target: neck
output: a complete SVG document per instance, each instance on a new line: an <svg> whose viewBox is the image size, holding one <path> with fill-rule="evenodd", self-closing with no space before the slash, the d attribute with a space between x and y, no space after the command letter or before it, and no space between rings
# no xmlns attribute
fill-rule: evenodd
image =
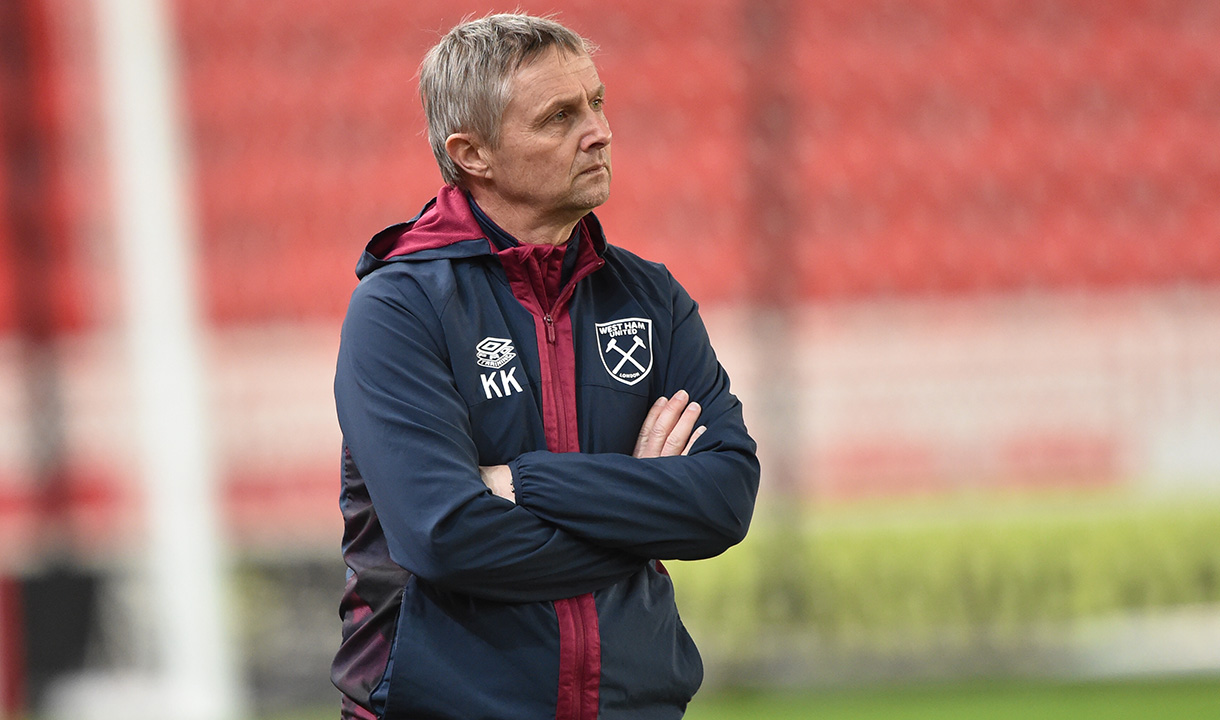
<svg viewBox="0 0 1220 720"><path fill-rule="evenodd" d="M558 246L567 243L576 225L583 216L549 217L504 201L501 197L493 193L481 192L479 188L472 187L469 192L484 213L501 228L507 232L521 244Z"/></svg>

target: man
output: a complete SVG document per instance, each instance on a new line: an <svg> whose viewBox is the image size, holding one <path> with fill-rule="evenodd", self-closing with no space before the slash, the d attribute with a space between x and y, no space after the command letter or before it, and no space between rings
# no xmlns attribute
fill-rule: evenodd
<svg viewBox="0 0 1220 720"><path fill-rule="evenodd" d="M605 92L584 39L550 20L520 15L495 15L458 25L431 50L421 66L420 83L433 148L446 184L414 219L375 235L358 265L359 282L344 323L334 386L344 442L342 506L349 578L341 609L345 633L332 670L347 718L656 719L680 717L702 678L701 661L675 610L672 584L659 560L711 558L745 537L759 481L755 448L692 300L665 269L608 244L591 210L609 198L611 132L604 113Z"/></svg>

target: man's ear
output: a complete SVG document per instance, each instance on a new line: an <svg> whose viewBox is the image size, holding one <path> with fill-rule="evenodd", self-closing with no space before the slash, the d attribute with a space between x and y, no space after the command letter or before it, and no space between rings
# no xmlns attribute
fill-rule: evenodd
<svg viewBox="0 0 1220 720"><path fill-rule="evenodd" d="M445 141L446 152L459 169L469 176L487 179L491 177L491 169L486 159L483 144L477 137L470 133L453 133Z"/></svg>

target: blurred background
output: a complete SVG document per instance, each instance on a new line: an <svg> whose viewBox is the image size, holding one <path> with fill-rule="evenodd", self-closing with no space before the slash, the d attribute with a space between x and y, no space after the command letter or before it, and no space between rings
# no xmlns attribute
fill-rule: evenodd
<svg viewBox="0 0 1220 720"><path fill-rule="evenodd" d="M523 11L549 13L594 40L616 142L613 198L598 212L613 242L668 265L698 301L761 449L764 489L750 538L718 559L672 567L684 619L706 655L707 679L690 717L973 717L1026 705L1044 716L1157 706L1159 716L1220 716L1220 6L1211 0L716 0L527 2ZM381 227L412 217L441 183L424 134L415 74L423 52L464 15L511 9L460 0L5 0L0 18L0 717L138 717L143 702L150 718L334 717L337 700L327 669L339 635L339 436L330 389L339 328L364 242Z"/></svg>

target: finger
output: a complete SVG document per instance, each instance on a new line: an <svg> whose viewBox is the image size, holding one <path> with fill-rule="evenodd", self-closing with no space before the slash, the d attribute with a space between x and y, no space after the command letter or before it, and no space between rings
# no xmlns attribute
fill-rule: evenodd
<svg viewBox="0 0 1220 720"><path fill-rule="evenodd" d="M701 406L695 402L690 402L679 417L665 441L661 452L661 456L671 456L681 454L682 450L687 444L701 412Z"/></svg>
<svg viewBox="0 0 1220 720"><path fill-rule="evenodd" d="M685 456L688 455L692 447L696 441L706 430L706 426L699 426L692 434L689 441L686 445L681 454Z"/></svg>
<svg viewBox="0 0 1220 720"><path fill-rule="evenodd" d="M668 402L668 398L661 396L654 402L645 418L640 430L635 447L633 452L633 456L638 458L646 456L641 453L645 452L648 439L664 406Z"/></svg>
<svg viewBox="0 0 1220 720"><path fill-rule="evenodd" d="M644 457L657 457L661 455L668 439L681 417L689 402L689 395L684 391L679 390L662 408L645 441L644 450Z"/></svg>

